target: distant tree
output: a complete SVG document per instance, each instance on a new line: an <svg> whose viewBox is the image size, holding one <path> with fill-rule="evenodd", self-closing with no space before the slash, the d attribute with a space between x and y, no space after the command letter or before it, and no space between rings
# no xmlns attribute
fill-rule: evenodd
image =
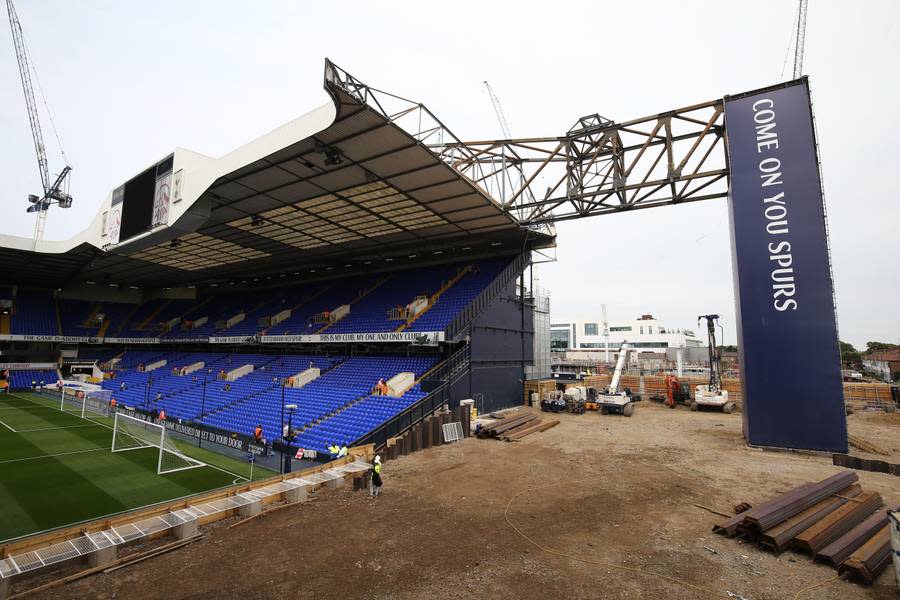
<svg viewBox="0 0 900 600"><path fill-rule="evenodd" d="M888 343L873 341L869 341L867 344L866 353L869 353L881 350L888 350L892 349L897 348L897 345Z"/></svg>
<svg viewBox="0 0 900 600"><path fill-rule="evenodd" d="M862 363L860 354L851 343L840 341L840 345L841 359L842 363L849 367L853 367L860 368Z"/></svg>
<svg viewBox="0 0 900 600"><path fill-rule="evenodd" d="M722 352L738 352L738 349L736 345L721 345L723 346L719 346L719 351Z"/></svg>

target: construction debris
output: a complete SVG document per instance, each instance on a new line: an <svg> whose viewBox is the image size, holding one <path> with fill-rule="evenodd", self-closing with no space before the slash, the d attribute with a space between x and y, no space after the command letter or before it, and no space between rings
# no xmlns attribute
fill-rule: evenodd
<svg viewBox="0 0 900 600"><path fill-rule="evenodd" d="M848 441L850 445L866 452L887 456L891 454L890 452L858 436L850 434L848 437Z"/></svg>
<svg viewBox="0 0 900 600"><path fill-rule="evenodd" d="M482 426L476 434L481 438L494 438L510 442L519 440L533 433L542 432L559 424L559 420L544 421L540 416L532 413L513 414L488 425Z"/></svg>
<svg viewBox="0 0 900 600"><path fill-rule="evenodd" d="M852 456L845 454L833 454L833 464L842 467L873 472L890 473L894 475L900 476L900 463L890 463L881 460L867 459Z"/></svg>
<svg viewBox="0 0 900 600"><path fill-rule="evenodd" d="M739 536L764 548L779 553L789 549L807 553L815 559L832 564L838 572L870 584L890 561L889 527L886 512L876 512L883 505L879 493L863 491L857 482L858 478L853 471L843 471L819 482L806 483L733 517L727 518L713 526L713 532L730 537Z"/></svg>

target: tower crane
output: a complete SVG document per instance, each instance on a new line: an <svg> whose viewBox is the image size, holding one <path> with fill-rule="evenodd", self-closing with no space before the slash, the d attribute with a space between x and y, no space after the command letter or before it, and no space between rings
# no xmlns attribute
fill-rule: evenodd
<svg viewBox="0 0 900 600"><path fill-rule="evenodd" d="M802 76L803 61L804 55L808 0L799 0L798 5L798 12L797 27L795 45L795 52L793 74L793 78L796 79Z"/></svg>
<svg viewBox="0 0 900 600"><path fill-rule="evenodd" d="M31 80L33 68L30 63L21 25L12 0L6 0L11 31L30 125L44 194L40 196L32 195L27 196L30 203L26 211L30 213L37 213L34 232L34 249L43 237L48 210L53 203L58 204L62 208L71 208L72 198L68 191L71 166L66 165L51 182L37 105Z"/></svg>
<svg viewBox="0 0 900 600"><path fill-rule="evenodd" d="M490 98L496 115L505 139L512 139L511 131L500 102L493 89L487 80L482 82Z"/></svg>

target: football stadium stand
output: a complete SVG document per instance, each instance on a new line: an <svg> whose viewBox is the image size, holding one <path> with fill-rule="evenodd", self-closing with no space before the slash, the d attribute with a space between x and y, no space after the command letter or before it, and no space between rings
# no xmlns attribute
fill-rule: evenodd
<svg viewBox="0 0 900 600"><path fill-rule="evenodd" d="M61 335L53 293L49 291L19 291L14 300L11 324L11 334L34 335Z"/></svg>
<svg viewBox="0 0 900 600"><path fill-rule="evenodd" d="M309 286L229 294L208 295L196 300L174 300L152 299L140 304L116 302L95 302L54 296L50 291L19 291L13 302L12 332L18 334L99 338L136 338L159 337L173 340L225 336L360 333L403 331L441 331L510 264L510 257L401 271L377 276L360 276L323 282ZM344 317L333 321L327 316L346 304L350 308ZM272 317L284 311L288 316L276 324L270 324ZM410 307L421 298L421 311L413 314Z"/></svg>
<svg viewBox="0 0 900 600"><path fill-rule="evenodd" d="M40 370L26 369L24 370L15 370L10 372L10 388L12 391L23 390L29 390L32 386L32 381L40 385L42 381L46 385L55 384L59 379L59 375L57 371L53 370Z"/></svg>
<svg viewBox="0 0 900 600"><path fill-rule="evenodd" d="M397 390L397 397L379 396L373 391L380 380L388 381L399 373L412 373L416 379L433 367L437 360L436 356L369 356L365 357L204 353L155 353L143 351L129 351L121 359L113 377L101 383L120 404L150 412L164 410L168 418L186 422L198 422L226 431L249 436L258 424L272 437L280 432L286 418L282 405L296 404L298 408L291 417L294 427L302 431L295 444L327 454L326 446L334 442L351 443L426 395L416 383L405 390ZM290 379L310 368L319 370L320 374L302 387L291 387ZM252 370L233 379L229 374L251 364ZM166 361L165 365L150 371L143 370L149 363ZM187 371L193 365L196 370Z"/></svg>
<svg viewBox="0 0 900 600"><path fill-rule="evenodd" d="M436 141L457 139L416 102L396 113L370 101L374 92L329 62L324 83L331 102L217 159L179 148L125 181L112 182L91 225L68 240L37 242L0 234L4 279L0 286L0 342L16 388L29 388L33 369L62 363L60 376L100 384L122 405L145 415L165 411L169 427L207 430L211 437L239 440L247 452L254 427L261 425L269 441L278 442L286 419L297 430L293 446L323 454L330 443L383 443L445 405L455 407L464 399L476 398L480 410L495 410L521 402L522 384L534 353L534 304L527 290L533 256L556 245L553 225L538 223L523 226L510 209L434 150ZM414 115L423 129L408 131L399 119ZM58 375L50 371L34 377L51 383ZM380 379L389 382L389 391L375 389Z"/></svg>

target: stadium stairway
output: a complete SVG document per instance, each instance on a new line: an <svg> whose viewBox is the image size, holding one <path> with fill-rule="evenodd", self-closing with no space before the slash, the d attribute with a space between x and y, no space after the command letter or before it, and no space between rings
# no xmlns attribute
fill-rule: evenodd
<svg viewBox="0 0 900 600"><path fill-rule="evenodd" d="M146 330L149 325L156 319L159 314L171 304L171 300L165 300L139 324L137 326L135 329L142 330Z"/></svg>
<svg viewBox="0 0 900 600"><path fill-rule="evenodd" d="M483 311L518 278L525 265L525 258L521 255L514 257L502 257L481 262L473 269L472 273L450 289L424 314L413 324L407 327L407 331L427 331L444 330L449 340L460 341L466 334L468 325Z"/></svg>
<svg viewBox="0 0 900 600"><path fill-rule="evenodd" d="M135 304L131 311L124 317L113 332L112 337L120 337L122 332L129 323L134 316L138 312L141 307L141 304Z"/></svg>
<svg viewBox="0 0 900 600"><path fill-rule="evenodd" d="M455 285L468 273L472 271L472 266L469 265L464 268L456 275L442 286L438 291L429 298L427 306L419 313L399 326L395 331L400 333L412 325L417 320L425 314L436 304L443 294Z"/></svg>
<svg viewBox="0 0 900 600"><path fill-rule="evenodd" d="M101 326L97 333L98 338L99 337L105 337L106 333L109 328L111 321L109 320L104 320L104 321Z"/></svg>
<svg viewBox="0 0 900 600"><path fill-rule="evenodd" d="M352 316L353 310L353 306L359 303L386 283L392 277L388 275L375 282L375 284L366 289L363 290L349 303L351 312L340 321L333 321L325 324L325 326L316 331L317 334L321 334L336 324L344 320L346 320L347 316Z"/></svg>
<svg viewBox="0 0 900 600"><path fill-rule="evenodd" d="M90 312L86 318L82 321L81 326L86 328L90 328L92 326L90 324L95 321L96 317L100 312L102 308L101 304L98 301L92 304Z"/></svg>

